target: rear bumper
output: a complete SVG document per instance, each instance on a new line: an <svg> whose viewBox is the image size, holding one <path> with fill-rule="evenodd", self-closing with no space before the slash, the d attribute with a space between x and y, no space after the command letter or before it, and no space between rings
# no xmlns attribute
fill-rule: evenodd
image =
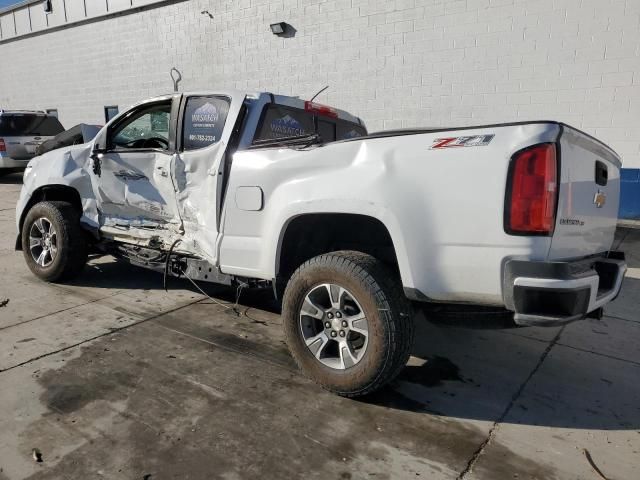
<svg viewBox="0 0 640 480"><path fill-rule="evenodd" d="M503 287L505 306L515 312L514 320L517 325L555 326L584 318L589 314L598 310L616 298L621 288L623 278L627 268L623 252L611 252L607 255L563 262L537 262L514 260L506 261Z"/></svg>
<svg viewBox="0 0 640 480"><path fill-rule="evenodd" d="M17 160L7 156L0 155L0 169L8 169L25 168L31 159Z"/></svg>

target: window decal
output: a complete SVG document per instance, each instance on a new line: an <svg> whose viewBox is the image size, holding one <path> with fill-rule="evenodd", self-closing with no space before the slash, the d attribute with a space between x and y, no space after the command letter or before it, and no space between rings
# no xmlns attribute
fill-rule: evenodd
<svg viewBox="0 0 640 480"><path fill-rule="evenodd" d="M190 97L187 102L184 118L183 135L184 150L193 150L203 148L216 143L220 140L229 109L229 101L223 98L209 97Z"/></svg>
<svg viewBox="0 0 640 480"><path fill-rule="evenodd" d="M294 118L288 114L283 117L274 119L271 123L270 127L274 137L287 137L304 135L306 133L302 125Z"/></svg>

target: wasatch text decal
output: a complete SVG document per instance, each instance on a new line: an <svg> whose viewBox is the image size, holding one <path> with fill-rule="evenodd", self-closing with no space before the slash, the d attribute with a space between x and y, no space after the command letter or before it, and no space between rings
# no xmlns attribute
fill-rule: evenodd
<svg viewBox="0 0 640 480"><path fill-rule="evenodd" d="M219 114L217 108L210 103L206 103L194 111L192 115L192 122L193 126L199 128L208 127L215 128L215 122L217 122L219 118Z"/></svg>
<svg viewBox="0 0 640 480"><path fill-rule="evenodd" d="M302 125L295 119L291 115L287 115L280 118L274 119L271 123L270 127L272 132L277 136L293 136L304 135L305 131Z"/></svg>
<svg viewBox="0 0 640 480"><path fill-rule="evenodd" d="M486 146L491 142L495 135L493 134L489 134L487 135L479 135L455 137L439 138L435 140L430 149L442 149L446 148L469 147Z"/></svg>

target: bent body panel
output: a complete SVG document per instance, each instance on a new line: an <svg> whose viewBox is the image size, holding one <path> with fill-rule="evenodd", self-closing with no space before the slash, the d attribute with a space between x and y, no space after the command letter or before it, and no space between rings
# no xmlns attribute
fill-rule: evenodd
<svg viewBox="0 0 640 480"><path fill-rule="evenodd" d="M546 259L550 244L550 237L513 237L504 232L502 220L508 162L512 153L531 144L556 140L559 127L554 124L528 124L459 132L464 135L493 135L492 141L483 147L436 150L429 148L442 136L442 132L341 142L303 151L282 148L242 151L234 155L226 204L220 254L222 272L271 279L277 274L282 238L287 225L293 218L309 213L352 213L370 216L382 222L390 233L395 249L403 286L418 290L432 300L502 304L502 265L507 258ZM264 204L260 211L245 211L234 202L234 191L245 186L259 187L263 192ZM457 132L453 131L446 134L455 137Z"/></svg>
<svg viewBox="0 0 640 480"><path fill-rule="evenodd" d="M16 208L16 226L19 233L21 227L20 223L24 216L24 211L34 193L44 187L60 185L72 188L78 192L82 205L81 222L94 230L99 228L99 216L90 174L91 168L89 156L91 149L91 144L84 144L51 151L33 159L28 165L23 182L23 187Z"/></svg>

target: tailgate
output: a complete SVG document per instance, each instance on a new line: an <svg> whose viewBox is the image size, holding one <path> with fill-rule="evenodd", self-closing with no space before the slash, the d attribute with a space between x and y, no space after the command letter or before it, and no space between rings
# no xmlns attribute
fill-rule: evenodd
<svg viewBox="0 0 640 480"><path fill-rule="evenodd" d="M614 151L599 141L579 131L567 126L563 126L560 142L560 185L556 223L549 254L549 260L575 258L605 252L611 248L617 224L620 190L620 159Z"/></svg>
<svg viewBox="0 0 640 480"><path fill-rule="evenodd" d="M4 137L6 148L6 152L7 156L16 160L28 160L34 157L38 146L44 141L42 140L50 137L32 136L6 136Z"/></svg>

